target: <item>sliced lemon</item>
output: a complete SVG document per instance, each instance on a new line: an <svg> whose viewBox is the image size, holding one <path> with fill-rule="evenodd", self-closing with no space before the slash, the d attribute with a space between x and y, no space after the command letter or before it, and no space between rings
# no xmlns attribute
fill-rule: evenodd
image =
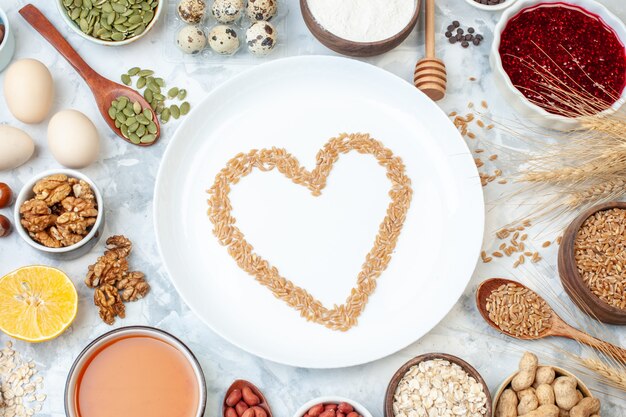
<svg viewBox="0 0 626 417"><path fill-rule="evenodd" d="M72 322L77 315L78 298L76 288L66 274L55 268L39 265L23 267L0 278L0 330L15 338L31 342L41 342L53 339L61 334Z"/></svg>

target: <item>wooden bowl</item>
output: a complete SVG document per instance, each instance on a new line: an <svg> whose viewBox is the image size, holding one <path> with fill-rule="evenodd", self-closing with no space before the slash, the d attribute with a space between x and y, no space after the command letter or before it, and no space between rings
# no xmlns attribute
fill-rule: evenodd
<svg viewBox="0 0 626 417"><path fill-rule="evenodd" d="M605 323L622 325L626 325L626 311L610 305L593 294L579 273L576 264L575 257L574 244L577 232L587 218L599 211L615 208L626 209L626 202L609 202L592 207L578 216L567 228L564 233L558 254L558 269L561 281L565 290L574 303L582 310L593 318Z"/></svg>
<svg viewBox="0 0 626 417"><path fill-rule="evenodd" d="M540 365L538 366L551 366L555 371L555 377L566 376L574 378L578 383L577 387L585 397L591 397L593 396L591 392L587 386L577 377L568 371L562 368L556 366L548 365ZM499 399L505 389L509 388L512 380L518 372L516 371L507 378L504 381L497 390L493 398L493 408L494 412L495 412Z"/></svg>
<svg viewBox="0 0 626 417"><path fill-rule="evenodd" d="M300 0L301 13L306 25L315 38L319 40L325 46L334 51L344 55L356 57L367 57L379 55L389 51L396 47L406 39L416 25L419 15L421 7L421 0L416 0L416 5L414 13L408 25L398 33L390 38L374 42L357 42L343 39L328 31L316 21L312 14L308 5L308 0Z"/></svg>
<svg viewBox="0 0 626 417"><path fill-rule="evenodd" d="M485 417L492 417L492 404L491 395L488 387L481 375L469 364L463 360L453 355L442 353L426 353L410 360L401 366L392 377L387 388L384 401L384 417L394 417L393 407L394 395L400 381L409 370L413 366L425 361L436 359L443 359L456 364L476 380L482 387L487 399L485 406L487 410Z"/></svg>

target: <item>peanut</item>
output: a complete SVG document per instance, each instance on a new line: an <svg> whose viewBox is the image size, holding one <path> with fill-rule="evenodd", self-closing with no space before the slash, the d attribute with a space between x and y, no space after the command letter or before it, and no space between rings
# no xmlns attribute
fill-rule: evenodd
<svg viewBox="0 0 626 417"><path fill-rule="evenodd" d="M353 412L348 413L346 417L359 417L359 414L357 412L353 411Z"/></svg>
<svg viewBox="0 0 626 417"><path fill-rule="evenodd" d="M260 401L259 397L255 394L253 392L250 387L246 386L242 389L242 396L245 403L249 406L253 406L257 405L261 402Z"/></svg>
<svg viewBox="0 0 626 417"><path fill-rule="evenodd" d="M328 409L321 413L319 417L336 417L336 411L333 409Z"/></svg>
<svg viewBox="0 0 626 417"><path fill-rule="evenodd" d="M505 389L502 393L498 401L496 409L495 417L517 417L517 412L518 398L514 391L510 389Z"/></svg>
<svg viewBox="0 0 626 417"><path fill-rule="evenodd" d="M241 390L237 389L234 389L228 396L225 402L229 407L233 407L242 399L242 395Z"/></svg>
<svg viewBox="0 0 626 417"><path fill-rule="evenodd" d="M324 407L325 410L337 410L337 404L326 404Z"/></svg>
<svg viewBox="0 0 626 417"><path fill-rule="evenodd" d="M354 411L354 409L350 404L343 402L338 405L337 410L342 413L347 414L353 411Z"/></svg>
<svg viewBox="0 0 626 417"><path fill-rule="evenodd" d="M538 365L538 360L537 356L529 352L525 352L520 361L519 366L519 371L513 379L512 378L511 385L512 389L517 392L527 389L533 384Z"/></svg>
<svg viewBox="0 0 626 417"><path fill-rule="evenodd" d="M576 391L577 382L574 378L562 376L555 379L553 386L556 404L560 408L568 411L580 401Z"/></svg>
<svg viewBox="0 0 626 417"><path fill-rule="evenodd" d="M234 408L230 407L228 407L225 412L224 415L226 417L239 417L237 413Z"/></svg>
<svg viewBox="0 0 626 417"><path fill-rule="evenodd" d="M345 414L338 411L337 410L336 417L345 417Z"/></svg>
<svg viewBox="0 0 626 417"><path fill-rule="evenodd" d="M554 381L555 377L555 372L553 368L549 366L539 366L537 369L535 379L533 386L535 388L542 384L550 384Z"/></svg>
<svg viewBox="0 0 626 417"><path fill-rule="evenodd" d="M589 397L584 398L576 405L570 410L570 417L589 417L593 414L599 413L600 407L600 402L597 398Z"/></svg>
<svg viewBox="0 0 626 417"><path fill-rule="evenodd" d="M536 409L526 414L521 415L518 417L559 417L559 408L555 405L542 405Z"/></svg>
<svg viewBox="0 0 626 417"><path fill-rule="evenodd" d="M537 397L533 388L528 388L517 393L519 399L519 403L517 409L518 415L522 415L527 414L532 411L538 408L539 404Z"/></svg>
<svg viewBox="0 0 626 417"><path fill-rule="evenodd" d="M236 404L235 409L239 417L241 417L245 411L249 408L247 404L243 401L240 401L240 402Z"/></svg>
<svg viewBox="0 0 626 417"><path fill-rule="evenodd" d="M251 408L253 409L255 413L255 417L267 417L267 413L263 408L258 406L255 406Z"/></svg>
<svg viewBox="0 0 626 417"><path fill-rule="evenodd" d="M255 417L256 415L255 410L252 408L248 408L242 415L241 417Z"/></svg>
<svg viewBox="0 0 626 417"><path fill-rule="evenodd" d="M549 383L543 383L536 387L535 393L538 399L539 405L546 405L555 404L555 396L553 388Z"/></svg>
<svg viewBox="0 0 626 417"><path fill-rule="evenodd" d="M308 414L309 416L314 417L318 417L324 410L324 404L317 404L309 409Z"/></svg>
<svg viewBox="0 0 626 417"><path fill-rule="evenodd" d="M561 409L559 409L559 417L569 417L569 411Z"/></svg>
<svg viewBox="0 0 626 417"><path fill-rule="evenodd" d="M354 407L346 402L338 404L334 403L319 404L315 405L308 410L302 417L362 417L358 412L354 411Z"/></svg>

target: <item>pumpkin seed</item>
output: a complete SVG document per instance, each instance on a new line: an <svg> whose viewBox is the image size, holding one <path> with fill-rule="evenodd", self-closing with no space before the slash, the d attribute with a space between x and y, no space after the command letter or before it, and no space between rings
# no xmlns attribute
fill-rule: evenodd
<svg viewBox="0 0 626 417"><path fill-rule="evenodd" d="M116 120L120 122L121 123L125 123L127 119L127 117L124 113L120 112L119 111L116 115Z"/></svg>
<svg viewBox="0 0 626 417"><path fill-rule="evenodd" d="M134 67L128 70L128 75L130 76L134 76L138 74L141 69L138 67Z"/></svg>
<svg viewBox="0 0 626 417"><path fill-rule="evenodd" d="M152 121L147 125L147 129L149 133L154 134L157 132L157 128L156 124Z"/></svg>
<svg viewBox="0 0 626 417"><path fill-rule="evenodd" d="M180 90L176 87L174 87L170 89L167 94L169 98L174 98L178 95L179 91Z"/></svg>
<svg viewBox="0 0 626 417"><path fill-rule="evenodd" d="M190 104L187 102L183 102L180 106L180 113L181 115L185 115L189 113L190 109Z"/></svg>
<svg viewBox="0 0 626 417"><path fill-rule="evenodd" d="M176 105L171 105L169 109L171 114L174 119L178 119L180 116L180 110L178 106Z"/></svg>
<svg viewBox="0 0 626 417"><path fill-rule="evenodd" d="M150 76L154 74L154 71L152 70L142 70L138 72L138 75L141 77L145 77Z"/></svg>
<svg viewBox="0 0 626 417"><path fill-rule="evenodd" d="M151 110L147 108L143 110L143 114L146 119L148 120L152 120L153 116L153 114Z"/></svg>
<svg viewBox="0 0 626 417"><path fill-rule="evenodd" d="M115 124L116 128L120 129L119 128L121 127L121 123L119 121L115 120Z"/></svg>
<svg viewBox="0 0 626 417"><path fill-rule="evenodd" d="M135 114L139 114L142 110L142 108L139 102L134 102L133 105L133 110Z"/></svg>
<svg viewBox="0 0 626 417"><path fill-rule="evenodd" d="M144 125L138 124L138 128L135 133L140 137L141 137L146 134L146 126Z"/></svg>
<svg viewBox="0 0 626 417"><path fill-rule="evenodd" d="M140 139L141 143L151 143L155 141L156 140L156 136L153 134L147 134Z"/></svg>
<svg viewBox="0 0 626 417"><path fill-rule="evenodd" d="M182 101L183 100L186 98L187 92L185 89L180 89L177 96L178 100Z"/></svg>
<svg viewBox="0 0 626 417"><path fill-rule="evenodd" d="M142 76L139 76L141 77L137 80L137 84L136 85L138 89L141 89L145 87L146 83L146 78Z"/></svg>
<svg viewBox="0 0 626 417"><path fill-rule="evenodd" d="M124 40L124 34L117 32L113 32L111 35L111 39L115 41L120 41Z"/></svg>
<svg viewBox="0 0 626 417"><path fill-rule="evenodd" d="M130 133L129 136L129 140L134 144L139 144L141 140L139 136L138 135L134 133Z"/></svg>
<svg viewBox="0 0 626 417"><path fill-rule="evenodd" d="M165 83L163 79L161 78L155 78L154 80L157 85L162 88L166 87L165 86Z"/></svg>
<svg viewBox="0 0 626 417"><path fill-rule="evenodd" d="M140 114L136 116L136 120L143 125L148 125L150 121L142 114Z"/></svg>
<svg viewBox="0 0 626 417"><path fill-rule="evenodd" d="M131 108L127 108L129 107L123 109L122 112L126 117L131 117L135 116L135 114L131 105Z"/></svg>
<svg viewBox="0 0 626 417"><path fill-rule="evenodd" d="M117 110L116 109L114 105L113 105L109 108L108 113L110 118L112 119L116 119Z"/></svg>
<svg viewBox="0 0 626 417"><path fill-rule="evenodd" d="M128 86L132 84L132 82L131 77L127 74L122 74L121 79L124 84Z"/></svg>
<svg viewBox="0 0 626 417"><path fill-rule="evenodd" d="M169 120L171 114L169 108L164 108L161 114L161 121L165 123Z"/></svg>
<svg viewBox="0 0 626 417"><path fill-rule="evenodd" d="M153 99L153 94L152 90L148 89L147 88L144 92L144 98L150 103L152 103Z"/></svg>
<svg viewBox="0 0 626 417"><path fill-rule="evenodd" d="M125 125L121 125L120 129L122 134L125 138L128 138L130 133L128 127Z"/></svg>
<svg viewBox="0 0 626 417"><path fill-rule="evenodd" d="M135 122L135 123L129 126L128 129L129 132L134 133L136 132L140 125L138 122Z"/></svg>

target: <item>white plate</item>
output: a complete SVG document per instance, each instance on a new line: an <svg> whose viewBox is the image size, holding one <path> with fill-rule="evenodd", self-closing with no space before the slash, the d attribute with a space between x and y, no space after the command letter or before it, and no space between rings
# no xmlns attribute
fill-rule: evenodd
<svg viewBox="0 0 626 417"><path fill-rule="evenodd" d="M182 123L164 154L155 188L154 217L158 246L172 282L192 310L216 332L239 347L269 360L300 367L325 368L349 366L368 362L396 352L423 336L447 314L465 289L476 263L483 238L484 212L482 189L472 157L462 138L445 114L429 99L410 84L388 72L358 61L332 57L300 57L273 61L243 73L215 89ZM272 146L287 148L306 167L312 170L317 152L330 138L342 132L368 132L404 160L414 191L413 201L393 258L359 319L359 324L343 334L306 321L243 271L218 243L207 215L207 193L217 173L236 153ZM313 197L304 187L295 185L276 172L262 173L255 170L232 188L231 199L237 224L257 252L275 265L284 276L309 291L328 307L344 302L369 251L389 201L389 181L373 157L350 153L339 158L320 197Z"/></svg>

